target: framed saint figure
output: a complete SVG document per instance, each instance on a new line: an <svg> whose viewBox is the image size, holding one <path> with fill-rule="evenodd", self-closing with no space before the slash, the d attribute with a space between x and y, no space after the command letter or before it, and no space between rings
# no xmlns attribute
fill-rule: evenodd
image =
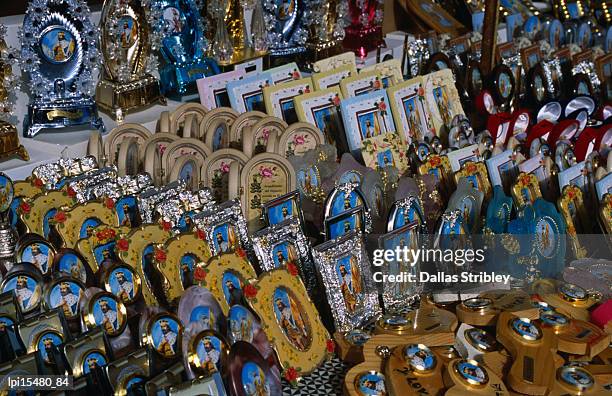
<svg viewBox="0 0 612 396"><path fill-rule="evenodd" d="M298 66L295 62L291 62L286 64L266 70L266 72L270 74L273 85L280 84L294 80L298 80L302 78L302 74Z"/></svg>
<svg viewBox="0 0 612 396"><path fill-rule="evenodd" d="M424 87L429 113L431 117L436 136L443 136L446 132L450 131L452 120L457 115L464 115L457 89L456 89L452 72L450 69L445 69L430 74L424 77Z"/></svg>
<svg viewBox="0 0 612 396"><path fill-rule="evenodd" d="M357 75L344 79L340 83L340 87L344 97L348 98L367 94L376 90L383 89L382 79L379 73L375 71L371 72L361 73Z"/></svg>
<svg viewBox="0 0 612 396"><path fill-rule="evenodd" d="M298 120L302 122L307 122L319 128L325 137L325 143L335 145L340 153L346 152L348 150L344 128L339 109L343 97L338 87L331 88L297 96L294 99Z"/></svg>
<svg viewBox="0 0 612 396"><path fill-rule="evenodd" d="M346 78L353 76L357 74L356 68L354 64L347 64L326 72L316 73L313 74L312 77L314 89L318 91L334 87L339 87L341 81Z"/></svg>
<svg viewBox="0 0 612 396"><path fill-rule="evenodd" d="M336 331L345 332L352 330L368 322L380 314L377 291L368 281L373 278L370 273L370 264L365 249L365 244L359 232L353 232L338 240L327 242L316 247L313 251L313 257L318 270L322 278L328 300L338 302L331 307Z"/></svg>
<svg viewBox="0 0 612 396"><path fill-rule="evenodd" d="M297 114L295 109L294 98L299 95L310 93L312 90L312 79L309 77L303 79L292 81L277 85L266 87L263 90L265 104L267 112L270 115L282 119L289 124L294 123L298 121Z"/></svg>
<svg viewBox="0 0 612 396"><path fill-rule="evenodd" d="M227 84L231 81L236 81L246 76L246 72L242 69L237 69L232 71L204 78L197 80L197 85L201 104L210 110L221 107L230 107L230 103L227 88Z"/></svg>
<svg viewBox="0 0 612 396"><path fill-rule="evenodd" d="M378 90L368 94L343 100L340 106L347 136L348 147L352 154L360 158L362 141L379 135L397 131L388 107L389 102L386 91Z"/></svg>
<svg viewBox="0 0 612 396"><path fill-rule="evenodd" d="M230 81L227 85L227 90L230 103L232 108L241 114L253 110L265 112L265 106L263 92L263 88L269 86L273 85L270 74L266 72L264 72L235 81Z"/></svg>
<svg viewBox="0 0 612 396"><path fill-rule="evenodd" d="M398 132L406 144L424 141L426 137L433 137L434 130L428 110L423 83L423 78L420 76L395 85L387 90L388 95L393 116Z"/></svg>

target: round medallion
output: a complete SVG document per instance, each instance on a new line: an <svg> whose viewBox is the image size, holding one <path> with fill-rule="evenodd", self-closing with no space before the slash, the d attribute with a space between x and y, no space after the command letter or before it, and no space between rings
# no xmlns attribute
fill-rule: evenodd
<svg viewBox="0 0 612 396"><path fill-rule="evenodd" d="M536 324L530 320L526 318L515 318L510 321L510 325L511 329L523 339L529 341L536 341L542 337L542 332L540 328Z"/></svg>
<svg viewBox="0 0 612 396"><path fill-rule="evenodd" d="M562 298L566 300L571 302L580 301L584 301L588 299L588 294L586 290L579 286L572 284L568 283L564 283L559 286L559 292Z"/></svg>
<svg viewBox="0 0 612 396"><path fill-rule="evenodd" d="M371 334L359 329L355 329L348 332L344 335L344 338L349 344L357 346L362 346L371 338Z"/></svg>
<svg viewBox="0 0 612 396"><path fill-rule="evenodd" d="M512 90L511 75L507 73L503 72L504 73L500 73L498 80L497 85L498 90L502 98L507 99L510 97Z"/></svg>
<svg viewBox="0 0 612 396"><path fill-rule="evenodd" d="M114 336L121 334L126 326L126 309L122 302L113 294L105 292L100 292L92 297L88 305L88 312L85 319L88 324L88 327L92 328L100 325L107 335Z"/></svg>
<svg viewBox="0 0 612 396"><path fill-rule="evenodd" d="M123 264L115 264L105 272L103 279L105 290L113 294L121 300L125 304L131 304L137 299L140 293L141 283L140 277L130 266Z"/></svg>
<svg viewBox="0 0 612 396"><path fill-rule="evenodd" d="M263 395L267 396L270 395L270 388L263 369L256 363L248 360L242 367L241 374L241 380L243 389L246 395Z"/></svg>
<svg viewBox="0 0 612 396"><path fill-rule="evenodd" d="M465 330L464 335L469 344L480 351L485 352L489 352L497 348L497 342L494 337L485 331L477 328L471 328Z"/></svg>
<svg viewBox="0 0 612 396"><path fill-rule="evenodd" d="M563 314L553 311L540 312L540 319L543 324L549 325L555 327L564 326L569 324L569 318Z"/></svg>
<svg viewBox="0 0 612 396"><path fill-rule="evenodd" d="M589 389L593 387L595 383L593 376L586 370L580 367L570 366L562 366L557 371L557 378L563 383L579 391L584 391Z"/></svg>
<svg viewBox="0 0 612 396"><path fill-rule="evenodd" d="M0 172L0 213L6 212L11 206L14 196L14 188L12 180L4 173Z"/></svg>
<svg viewBox="0 0 612 396"><path fill-rule="evenodd" d="M381 316L377 323L378 326L383 329L390 330L399 331L403 330L412 325L410 319L405 316L398 315L392 314L386 314Z"/></svg>
<svg viewBox="0 0 612 396"><path fill-rule="evenodd" d="M173 358L179 351L181 344L181 338L183 329L181 323L175 315L166 313L162 313L157 315L150 319L147 331L146 337L151 348L155 350L156 353L165 358Z"/></svg>
<svg viewBox="0 0 612 396"><path fill-rule="evenodd" d="M422 344L413 344L405 347L403 353L404 358L409 365L415 370L421 372L429 371L433 369L436 365L437 361L436 357L430 349L426 346Z"/></svg>
<svg viewBox="0 0 612 396"><path fill-rule="evenodd" d="M489 298L479 297L475 297L477 298L471 298L466 300L462 302L462 305L466 308L470 310L481 310L490 307L493 303L493 301Z"/></svg>
<svg viewBox="0 0 612 396"><path fill-rule="evenodd" d="M355 388L358 395L367 396L378 396L387 394L385 383L385 377L382 373L374 371L370 371L357 375L355 382Z"/></svg>
<svg viewBox="0 0 612 396"><path fill-rule="evenodd" d="M250 312L243 305L235 305L230 308L228 315L228 320L229 324L228 335L229 340L232 345L238 341L243 341L251 343L253 340L255 328L255 320Z"/></svg>
<svg viewBox="0 0 612 396"><path fill-rule="evenodd" d="M17 255L17 262L27 262L36 266L43 275L50 272L54 256L54 249L45 241L37 237L36 241L32 241L25 245L20 246Z"/></svg>
<svg viewBox="0 0 612 396"><path fill-rule="evenodd" d="M2 286L2 293L6 292L13 291L20 309L25 314L30 312L38 308L42 299L42 293L40 283L33 277L23 273L17 273L5 279Z"/></svg>
<svg viewBox="0 0 612 396"><path fill-rule="evenodd" d="M45 60L46 60L54 64L60 64L65 63L71 60L77 49L77 42L73 34L62 26L51 26L42 32L40 39L40 50Z"/></svg>
<svg viewBox="0 0 612 396"><path fill-rule="evenodd" d="M462 380L470 385L477 386L482 386L488 383L489 380L488 375L484 367L474 360L469 360L464 359L456 361L453 365L453 369L459 376Z"/></svg>
<svg viewBox="0 0 612 396"><path fill-rule="evenodd" d="M107 365L107 358L104 352L98 349L94 349L87 352L82 356L81 360L81 364L82 374L85 375L96 369L98 367L103 367Z"/></svg>
<svg viewBox="0 0 612 396"><path fill-rule="evenodd" d="M557 252L557 248L559 244L558 230L557 226L552 218L548 216L539 218L536 224L536 245L539 254L545 258L553 258Z"/></svg>
<svg viewBox="0 0 612 396"><path fill-rule="evenodd" d="M37 337L35 343L35 350L40 353L42 360L47 364L53 363L53 359L51 354L53 346L57 347L64 342L63 335L59 332L55 330L47 330L40 333Z"/></svg>
<svg viewBox="0 0 612 396"><path fill-rule="evenodd" d="M509 67L501 63L500 65L496 66L492 73L493 77L492 82L492 92L498 104L507 103L512 99L515 89L515 83L512 71Z"/></svg>
<svg viewBox="0 0 612 396"><path fill-rule="evenodd" d="M204 330L195 336L192 341L189 354L189 361L193 363L193 367L204 374L208 375L215 372L222 372L225 368L228 349L227 343L223 337L217 332L212 330Z"/></svg>
<svg viewBox="0 0 612 396"><path fill-rule="evenodd" d="M68 320L79 316L79 303L85 287L79 282L70 278L65 278L54 282L46 294L46 304L51 310L60 307Z"/></svg>

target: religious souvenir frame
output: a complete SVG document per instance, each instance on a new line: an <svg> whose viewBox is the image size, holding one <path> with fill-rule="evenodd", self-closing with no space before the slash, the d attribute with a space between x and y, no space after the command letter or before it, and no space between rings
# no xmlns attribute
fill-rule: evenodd
<svg viewBox="0 0 612 396"><path fill-rule="evenodd" d="M208 157L203 162L200 178L203 186L210 188L215 202L224 202L238 198L240 193L239 188L240 172L249 159L242 151L230 148L216 150Z"/></svg>
<svg viewBox="0 0 612 396"><path fill-rule="evenodd" d="M92 289L98 291L95 291L82 306L81 310L83 321L87 329L93 329L103 324L98 322L96 313L99 309L101 311L103 303L112 311L116 314L116 325L108 321L104 321L104 325L102 328L107 335L111 337L117 336L123 333L127 325L127 312L125 306L121 300L111 293L97 289Z"/></svg>
<svg viewBox="0 0 612 396"><path fill-rule="evenodd" d="M86 260L93 273L97 273L99 269L103 270L110 265L117 262L116 249L116 244L121 234L127 234L131 229L127 227L116 227L100 224L92 230L90 237L80 239L77 243L76 248L79 252ZM103 253L108 252L108 254Z"/></svg>
<svg viewBox="0 0 612 396"><path fill-rule="evenodd" d="M455 182L458 186L461 179L466 179L472 187L479 191L481 191L484 195L485 200L489 200L492 194L492 188L489 179L486 165L482 162L477 162L467 161L462 165L460 170L455 173Z"/></svg>
<svg viewBox="0 0 612 396"><path fill-rule="evenodd" d="M271 395L282 394L281 384L277 374L274 374L267 362L252 344L244 341L239 341L231 347L228 360L230 364L228 379L230 384L231 394L238 396L248 396L250 392L257 389L255 385L259 386L259 392L266 393ZM247 378L253 378L252 382L244 383L243 376Z"/></svg>
<svg viewBox="0 0 612 396"><path fill-rule="evenodd" d="M202 375L207 377L215 373L225 376L228 368L228 364L229 344L225 337L218 331L211 329L204 329L192 335L187 332L192 329L189 325L183 335L184 343L188 346L182 352L185 360L188 362L189 368L196 376ZM206 345L208 342L219 354L216 362L211 360L207 361L203 360L198 352L198 347Z"/></svg>
<svg viewBox="0 0 612 396"><path fill-rule="evenodd" d="M452 121L456 115L461 115L465 116L454 80L451 69L445 69L424 76L423 86L425 91L426 102L428 106L429 114L431 116L435 135L442 138L447 135L451 128Z"/></svg>
<svg viewBox="0 0 612 396"><path fill-rule="evenodd" d="M154 262L155 250L157 245L163 245L174 236L170 230L164 230L160 225L144 225L137 229L132 230L128 233L120 236L120 238L117 242L117 255L121 261L130 265L141 279L141 291L145 304L150 306L159 305L158 299L154 292L156 286L154 283L157 279L151 279L148 274L149 269L153 273L157 272L157 268L154 267ZM145 269L145 264L150 267Z"/></svg>
<svg viewBox="0 0 612 396"><path fill-rule="evenodd" d="M421 24L424 24L438 33L443 33L448 34L452 37L458 36L460 32L465 30L465 27L455 19L440 5L430 0L423 1L419 0L408 0L405 7L418 17Z"/></svg>
<svg viewBox="0 0 612 396"><path fill-rule="evenodd" d="M316 73L324 73L341 67L345 65L351 65L356 71L356 67L355 52L349 51L322 60L316 61L313 65L313 71Z"/></svg>
<svg viewBox="0 0 612 396"><path fill-rule="evenodd" d="M237 81L245 77L247 74L244 69L235 69L235 70L203 78L197 80L197 85L201 104L210 110L223 107L230 108L230 103L227 88L227 84L231 81Z"/></svg>
<svg viewBox="0 0 612 396"><path fill-rule="evenodd" d="M71 374L78 378L91 372L93 367L105 367L110 360L105 343L102 329L96 329L74 340L66 342L63 348L64 354L71 369Z"/></svg>
<svg viewBox="0 0 612 396"><path fill-rule="evenodd" d="M306 122L296 122L292 124L279 136L278 141L277 153L288 158L292 156L302 156L310 150L314 150L320 145L325 144L325 138L320 130L311 124Z"/></svg>
<svg viewBox="0 0 612 396"><path fill-rule="evenodd" d="M279 118L290 124L297 122L297 115L295 110L294 97L312 92L313 88L312 79L309 77L270 86L263 88L263 93L266 110L269 115Z"/></svg>
<svg viewBox="0 0 612 396"><path fill-rule="evenodd" d="M23 133L25 137L34 137L43 129L51 128L56 129L87 124L92 128L103 132L105 128L102 119L98 116L97 105L91 96L93 89L94 75L98 65L98 37L95 27L90 19L90 10L83 0L56 0L50 1L29 3L23 23L21 39L21 50L22 70L28 77L31 96L27 114L24 118Z"/></svg>
<svg viewBox="0 0 612 396"><path fill-rule="evenodd" d="M61 190L59 191L53 191L45 192L36 196L30 200L23 197L17 211L22 222L25 225L26 231L40 235L44 238L48 238L50 231L51 221L60 210L62 208L71 208L77 204L75 197L69 195L66 191ZM60 215L56 220L64 218Z"/></svg>
<svg viewBox="0 0 612 396"><path fill-rule="evenodd" d="M211 250L208 243L205 241L203 233L199 232L192 232L178 235L172 238L167 240L163 246L157 245L154 251L154 264L163 277L163 282L164 286L163 291L167 302L172 305L178 304L178 300L183 293L185 289L193 284L194 280L189 278L189 273L194 272L212 257Z"/></svg>
<svg viewBox="0 0 612 396"><path fill-rule="evenodd" d="M357 74L356 68L354 64L346 64L328 71L316 73L313 73L311 77L313 82L314 90L319 91L335 87L339 87L342 80L353 76Z"/></svg>
<svg viewBox="0 0 612 396"><path fill-rule="evenodd" d="M77 250L68 248L61 248L56 251L52 263L53 273L68 275L86 285L89 286L93 283L94 275L85 259Z"/></svg>
<svg viewBox="0 0 612 396"><path fill-rule="evenodd" d="M369 72L361 72L358 74L341 80L339 85L344 98L350 98L366 94L383 88L382 80L380 74L376 71Z"/></svg>
<svg viewBox="0 0 612 396"><path fill-rule="evenodd" d="M185 191L185 183L181 180L160 187L147 190L137 195L137 202L141 218L143 223L154 223L155 208L158 203L178 196L180 193Z"/></svg>
<svg viewBox="0 0 612 396"><path fill-rule="evenodd" d="M492 186L501 186L506 194L510 194L512 181L515 180L518 174L518 168L516 163L513 150L507 150L496 155L491 158L486 160L486 165Z"/></svg>
<svg viewBox="0 0 612 396"><path fill-rule="evenodd" d="M256 272L251 263L242 250L221 254L210 258L203 268L202 276L195 280L203 287L208 288L219 304L224 316L227 317L232 306L239 304L244 304L244 298L246 293L251 293L254 291L250 282L251 280L256 278ZM233 285L230 291L230 283Z"/></svg>
<svg viewBox="0 0 612 396"><path fill-rule="evenodd" d="M141 346L149 348L155 355L164 359L171 359L176 357L180 352L180 348L182 341L184 326L175 314L168 312L161 311L147 318L145 323L143 323L143 317L141 317L139 326L141 331L140 338ZM156 327L160 333L165 322L170 331L176 335L175 343L177 347L174 351L164 336L160 338L164 341L157 341L160 345L155 345L156 341L153 335Z"/></svg>
<svg viewBox="0 0 612 396"><path fill-rule="evenodd" d="M392 118L389 113L387 92L379 90L370 93L342 100L340 107L347 137L348 148L353 155L357 158L361 158L361 148L363 140L379 135L396 131L395 125Z"/></svg>
<svg viewBox="0 0 612 396"><path fill-rule="evenodd" d="M381 76L382 86L383 89L386 89L400 83L404 80L402 72L401 63L400 59L389 59L360 69L360 73L366 73L372 71L376 71Z"/></svg>
<svg viewBox="0 0 612 396"><path fill-rule="evenodd" d="M261 220L263 213L262 204L264 205L268 202L295 190L297 182L295 172L289 161L285 158L277 154L269 153L254 155L244 167L241 173L241 186L245 187L241 198L244 216L250 228L256 229L262 224Z"/></svg>
<svg viewBox="0 0 612 396"><path fill-rule="evenodd" d="M200 120L198 138L204 141L209 148L214 152L220 149L230 147L230 132L232 123L238 118L238 113L233 109L226 107L220 107L210 111Z"/></svg>
<svg viewBox="0 0 612 396"><path fill-rule="evenodd" d="M423 85L423 78L420 76L412 79L401 82L389 88L387 91L393 116L398 132L403 139L404 143L408 145L414 142L421 142L434 136L434 130L430 118Z"/></svg>
<svg viewBox="0 0 612 396"><path fill-rule="evenodd" d="M517 177L516 181L512 187L512 196L517 207L521 208L527 205L532 205L536 199L542 197L538 180L534 174L521 172Z"/></svg>
<svg viewBox="0 0 612 396"><path fill-rule="evenodd" d="M205 30L199 10L203 7L200 0L154 0L150 5L151 11L162 15L163 22L160 27L163 33L160 50L164 63L159 69L162 92L165 96L174 95L182 96L195 89L197 79L219 74L219 69L216 63L210 58L205 57L204 52L208 45L205 35Z"/></svg>
<svg viewBox="0 0 612 396"><path fill-rule="evenodd" d="M293 272L298 271L301 278L309 293L314 293L316 286L316 277L313 264L310 259L309 252L310 244L303 232L299 221L295 219L288 219L278 224L263 229L253 235L252 240L254 248L256 254L262 271L271 271L277 268L287 268Z"/></svg>
<svg viewBox="0 0 612 396"><path fill-rule="evenodd" d="M124 1L106 0L103 5L100 22L101 30L101 44L104 69L103 78L99 81L96 91L96 100L101 109L107 112L118 121L122 121L126 113L158 102L165 105L167 100L162 96L158 79L151 74L157 69L157 57L154 52L159 48L161 39L158 27L164 20L155 9L148 8L139 1L133 0Z"/></svg>
<svg viewBox="0 0 612 396"><path fill-rule="evenodd" d="M242 137L242 151L247 157L251 158L255 155L267 152L276 153L277 151L278 139L288 126L287 122L280 118L273 116L268 116L259 120L249 128L244 131ZM293 108L288 110L293 113Z"/></svg>
<svg viewBox="0 0 612 396"><path fill-rule="evenodd" d="M23 316L27 316L34 312L38 312L43 300L43 292L42 287L43 285L41 273L35 265L28 263L17 263L9 270L3 278L0 288L2 293L10 292L17 289L17 284L25 286L22 288L27 290L31 293L24 293L22 298L19 293L15 292L15 305L19 313Z"/></svg>
<svg viewBox="0 0 612 396"><path fill-rule="evenodd" d="M249 304L261 319L263 328L278 356L282 371L294 368L300 375L306 375L312 372L328 358L328 343L332 341L318 314L317 308L310 299L304 286L299 276L287 269L275 269L261 275L253 287L256 291L251 294L247 293L245 296ZM295 323L296 328L292 329L290 323Z"/></svg>
<svg viewBox="0 0 612 396"><path fill-rule="evenodd" d="M250 253L252 250L252 245L248 234L247 223L242 211L240 200L235 199L213 207L212 209L193 215L192 219L198 229L202 232L205 239L208 243L213 257L233 250L242 249ZM222 241L218 242L217 234L221 233Z"/></svg>
<svg viewBox="0 0 612 396"><path fill-rule="evenodd" d="M76 245L79 240L91 236L88 230L92 230L100 224L116 227L120 226L119 216L116 209L114 200L107 198L107 199L96 201L91 201L75 207L69 211L65 212L65 220L61 222L57 222L51 235L55 234L59 238L58 242L61 242L61 246L72 248Z"/></svg>
<svg viewBox="0 0 612 396"><path fill-rule="evenodd" d="M363 140L361 151L365 165L373 169L385 169L389 167L393 167L397 169L400 175L404 174L408 169L409 165L407 156L405 154L405 145L399 135L395 133L388 133Z"/></svg>
<svg viewBox="0 0 612 396"><path fill-rule="evenodd" d="M310 123L319 129L325 137L326 144L334 144L338 147L338 152L341 153L348 151L348 145L341 116L339 110L341 102L344 99L341 92L337 86L322 90L318 90L308 94L300 95L294 98L295 107L299 121Z"/></svg>
<svg viewBox="0 0 612 396"><path fill-rule="evenodd" d="M344 302L331 305L336 331L341 332L346 332L368 323L381 313L378 301L378 294L375 288L368 282L372 278L370 272L370 265L362 235L357 232L352 232L340 239L326 242L313 248L313 257L317 268L322 278L328 301ZM350 265L349 274L361 288L356 294L362 294L359 300L349 294L353 292L347 286L343 286L339 278L340 270L341 263L346 270L346 260ZM358 268L357 274L351 269Z"/></svg>
<svg viewBox="0 0 612 396"><path fill-rule="evenodd" d="M230 147L240 149L242 149L243 145L243 136L246 132L250 128L262 119L269 117L264 111L266 110L262 108L262 111L249 111L245 113L240 114L232 124L230 128Z"/></svg>
<svg viewBox="0 0 612 396"><path fill-rule="evenodd" d="M240 114L255 110L265 112L265 106L263 92L264 87L273 85L271 79L271 75L267 72L261 73L246 77L240 80L232 81L228 82L226 87L231 107Z"/></svg>
<svg viewBox="0 0 612 396"><path fill-rule="evenodd" d="M448 209L453 212L460 211L463 225L466 231L474 235L480 229L481 215L481 211L485 195L483 191L478 189L473 185L471 180L467 178L461 178L458 181L456 190L449 200Z"/></svg>
<svg viewBox="0 0 612 396"><path fill-rule="evenodd" d="M25 262L33 264L40 272L44 276L51 275L52 271L52 265L56 251L53 245L39 235L35 234L26 234L21 236L15 249L15 262L18 263Z"/></svg>

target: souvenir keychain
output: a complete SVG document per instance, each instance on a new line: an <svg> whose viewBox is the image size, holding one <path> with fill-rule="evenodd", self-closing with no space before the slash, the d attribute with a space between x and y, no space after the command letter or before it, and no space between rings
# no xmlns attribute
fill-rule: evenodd
<svg viewBox="0 0 612 396"><path fill-rule="evenodd" d="M506 378L506 383L514 390L521 393L536 395L544 395L550 388L550 379L554 377L556 368L555 363L556 342L553 329L543 327L536 321L518 317L509 312L504 312L499 315L496 329L498 341L509 351L512 357L512 363Z"/></svg>

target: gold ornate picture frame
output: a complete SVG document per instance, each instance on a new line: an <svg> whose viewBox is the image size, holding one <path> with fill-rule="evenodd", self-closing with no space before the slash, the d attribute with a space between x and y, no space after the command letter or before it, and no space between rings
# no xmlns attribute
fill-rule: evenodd
<svg viewBox="0 0 612 396"><path fill-rule="evenodd" d="M422 176L430 174L434 176L435 180L439 187L441 193L447 200L450 195L452 186L452 182L450 179L452 173L450 163L448 157L435 154L434 155L430 155L426 158L425 162L418 167L418 174Z"/></svg>
<svg viewBox="0 0 612 396"><path fill-rule="evenodd" d="M56 213L62 209L70 209L76 205L77 201L75 196L70 196L66 190L57 190L40 194L31 199L23 199L18 209L19 216L25 227L28 232L38 234L46 238L49 236L51 223Z"/></svg>
<svg viewBox="0 0 612 396"><path fill-rule="evenodd" d="M528 204L533 204L537 198L541 198L542 196L538 180L536 175L522 172L517 177L516 181L513 185L511 191L515 204L520 208Z"/></svg>
<svg viewBox="0 0 612 396"><path fill-rule="evenodd" d="M343 79L351 77L357 74L357 70L354 64L348 63L333 69L323 72L315 73L311 76L312 78L314 89L317 91L334 87L339 87L340 83Z"/></svg>
<svg viewBox="0 0 612 396"><path fill-rule="evenodd" d="M454 179L456 184L458 185L460 179L463 178L467 179L470 184L476 189L484 193L485 195L485 200L491 199L492 189L489 179L486 164L481 162L466 161L468 162L463 163L460 170L454 174Z"/></svg>
<svg viewBox="0 0 612 396"><path fill-rule="evenodd" d="M589 217L585 205L582 192L580 188L571 184L564 187L561 195L557 203L560 213L565 221L567 233L570 237L572 244L572 249L577 259L586 257L587 252L581 244L579 240L579 234L591 232Z"/></svg>
<svg viewBox="0 0 612 396"><path fill-rule="evenodd" d="M249 304L261 319L262 328L266 334L277 354L282 370L295 369L299 376L310 374L328 358L329 343L333 343L327 331L320 320L317 309L309 298L306 290L298 274L293 274L285 269L276 269L260 276L256 284L252 286L253 291L244 294Z"/></svg>
<svg viewBox="0 0 612 396"><path fill-rule="evenodd" d="M121 234L126 234L131 230L127 227L114 227L102 224L97 227L91 232L91 236L79 240L76 245L78 252L83 256L94 274L99 270L101 265L106 266L117 262L116 248L116 244Z"/></svg>
<svg viewBox="0 0 612 396"><path fill-rule="evenodd" d="M115 227L119 227L119 217L115 208L114 201L110 205L108 199L103 201L89 202L75 207L66 213L66 218L64 222L56 223L55 229L61 241L61 246L71 248L75 247L79 240L90 236L88 230L91 231L100 225L105 225Z"/></svg>
<svg viewBox="0 0 612 396"><path fill-rule="evenodd" d="M245 288L249 291L250 280L255 279L257 275L252 265L243 250L238 250L233 252L223 254L210 258L201 272L203 275L196 280L201 286L205 287L211 292L218 302L224 315L227 316L232 305L238 304L242 304L245 292Z"/></svg>
<svg viewBox="0 0 612 396"><path fill-rule="evenodd" d="M178 235L170 239L162 246L158 246L154 255L154 263L163 278L163 291L167 301L170 304L178 303L178 300L188 285L193 284L193 280L189 281L185 272L189 271L193 274L197 268L210 259L211 255L211 251L208 244L204 239L202 233L197 232Z"/></svg>
<svg viewBox="0 0 612 396"><path fill-rule="evenodd" d="M132 267L142 280L141 287L142 293L145 303L150 306L159 305L159 302L153 290L154 286L151 281L144 266L151 266L151 271L156 271L153 261L156 246L164 244L174 236L170 230L165 230L160 226L156 224L154 225L146 225L120 236L117 248L117 255L123 262Z"/></svg>

